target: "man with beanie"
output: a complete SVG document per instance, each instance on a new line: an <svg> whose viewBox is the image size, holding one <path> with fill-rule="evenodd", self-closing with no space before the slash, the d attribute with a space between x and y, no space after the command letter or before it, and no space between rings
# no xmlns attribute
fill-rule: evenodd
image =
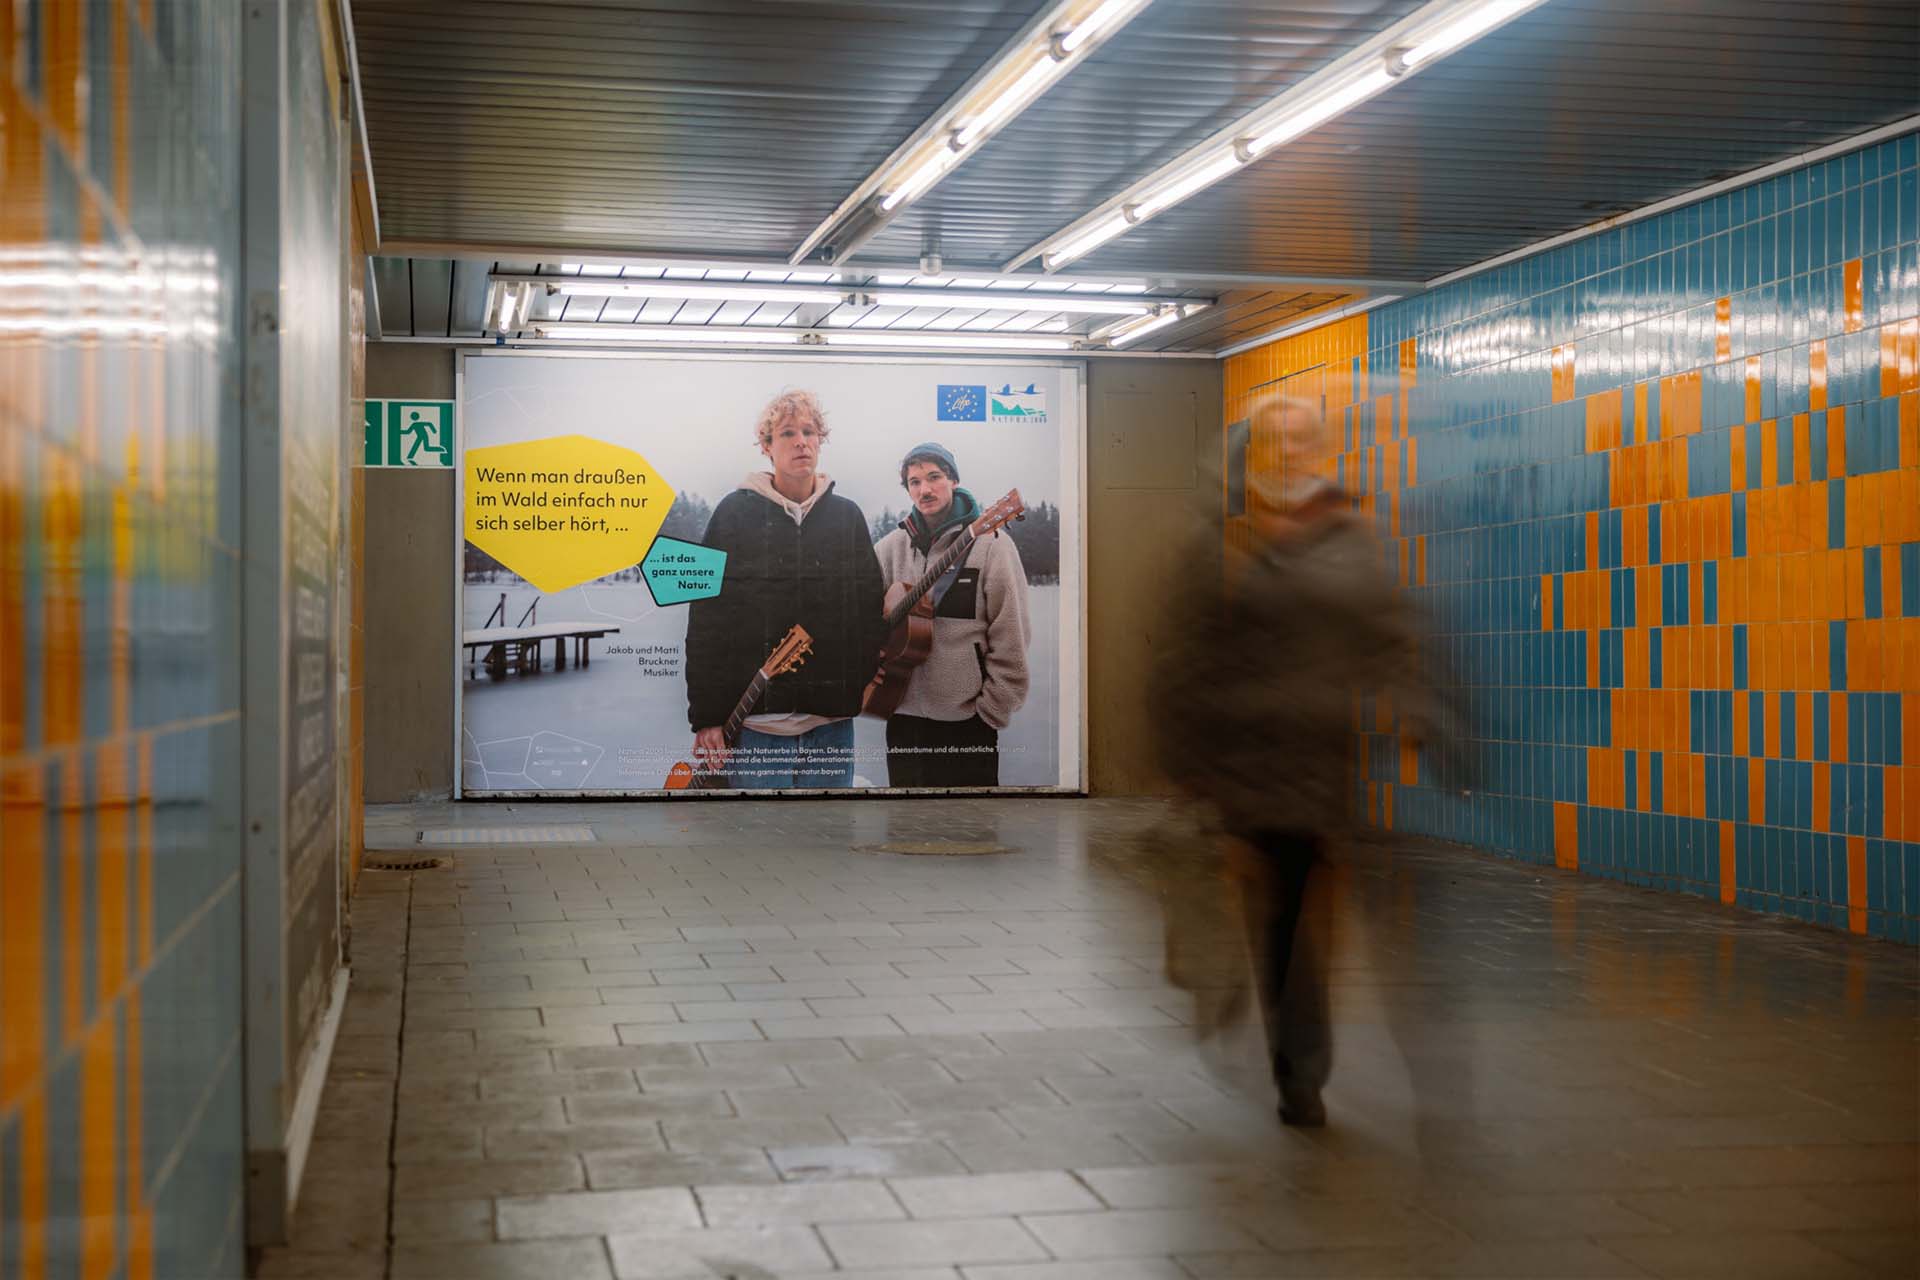
<svg viewBox="0 0 1920 1280"><path fill-rule="evenodd" d="M999 784L998 734L1024 702L1029 684L1026 650L1031 638L1026 575L1013 538L998 530L976 541L963 559L932 588L934 640L929 657L913 674L900 707L887 721L888 777L892 787L991 787ZM959 474L953 454L938 442L916 445L901 462L900 478L912 506L908 517L874 546L887 582L918 583L934 560L981 515L973 494L958 486Z"/></svg>

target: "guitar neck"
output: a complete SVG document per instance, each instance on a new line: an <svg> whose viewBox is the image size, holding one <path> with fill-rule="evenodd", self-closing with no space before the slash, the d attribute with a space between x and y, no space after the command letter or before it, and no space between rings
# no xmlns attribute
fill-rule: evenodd
<svg viewBox="0 0 1920 1280"><path fill-rule="evenodd" d="M889 629L897 627L938 580L965 556L978 537L970 525L951 546L930 564L922 578L886 617L886 624Z"/></svg>
<svg viewBox="0 0 1920 1280"><path fill-rule="evenodd" d="M769 679L764 669L757 671L749 686L728 717L723 727L723 739L729 747L736 744L745 721L769 684Z"/></svg>

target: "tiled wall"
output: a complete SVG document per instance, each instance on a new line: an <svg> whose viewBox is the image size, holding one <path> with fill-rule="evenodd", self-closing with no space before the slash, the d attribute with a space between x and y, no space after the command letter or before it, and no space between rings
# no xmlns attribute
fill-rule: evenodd
<svg viewBox="0 0 1920 1280"><path fill-rule="evenodd" d="M1478 791L1467 798L1435 788L1426 762L1397 740L1390 708L1365 708L1355 799L1375 824L1875 935L1920 942L1920 173L1920 136L1910 133L1525 258L1229 360L1226 417L1235 422L1263 390L1323 393L1341 438L1325 464L1376 522L1397 572L1438 621L1439 645L1477 708ZM1276 465L1256 440L1251 469Z"/></svg>
<svg viewBox="0 0 1920 1280"><path fill-rule="evenodd" d="M217 0L95 0L91 3L0 4L0 698L0 1278L240 1276L243 1272L239 845L231 796L238 723L234 607L238 539L234 335L238 213L240 7Z"/></svg>

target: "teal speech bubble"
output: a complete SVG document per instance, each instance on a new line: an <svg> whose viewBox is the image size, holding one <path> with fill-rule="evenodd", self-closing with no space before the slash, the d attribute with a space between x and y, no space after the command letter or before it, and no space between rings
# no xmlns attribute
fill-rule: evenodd
<svg viewBox="0 0 1920 1280"><path fill-rule="evenodd" d="M641 563L642 574L656 606L669 606L720 595L727 556L723 551L669 537L658 537Z"/></svg>

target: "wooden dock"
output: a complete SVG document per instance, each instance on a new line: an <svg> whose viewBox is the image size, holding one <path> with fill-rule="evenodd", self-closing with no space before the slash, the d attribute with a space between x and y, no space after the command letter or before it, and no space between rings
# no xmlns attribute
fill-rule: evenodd
<svg viewBox="0 0 1920 1280"><path fill-rule="evenodd" d="M535 674L541 669L542 647L547 640L554 641L555 670L565 670L568 664L567 641L574 641L574 664L583 667L590 664L588 641L619 633L620 627L591 623L551 623L513 627L499 626L464 631L462 640L470 676L481 661L481 651L485 651L485 665L494 678L504 678L510 667L522 674Z"/></svg>

